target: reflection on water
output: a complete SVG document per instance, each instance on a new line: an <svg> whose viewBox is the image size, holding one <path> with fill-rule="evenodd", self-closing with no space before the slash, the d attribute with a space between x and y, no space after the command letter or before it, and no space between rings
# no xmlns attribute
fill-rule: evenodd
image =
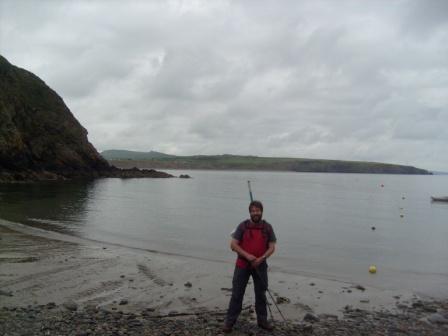
<svg viewBox="0 0 448 336"><path fill-rule="evenodd" d="M79 231L81 226L85 225L87 216L87 201L94 193L93 189L96 181L68 181L66 182L48 182L28 184L0 184L0 217L7 220L37 226L44 229L57 231L63 233L71 233Z"/></svg>
<svg viewBox="0 0 448 336"><path fill-rule="evenodd" d="M142 248L229 261L235 258L228 248L229 234L241 220L247 218L248 193L246 180L251 180L255 197L265 202L265 218L272 223L279 239L277 252L271 263L273 270L295 273L304 273L364 283L380 287L405 287L432 294L448 296L448 204L430 203L430 195L448 195L448 176L414 176L248 172L190 171L191 179L99 179L94 181L6 185L0 185L0 218L87 238ZM379 271L374 277L368 273L368 266L375 263Z"/></svg>

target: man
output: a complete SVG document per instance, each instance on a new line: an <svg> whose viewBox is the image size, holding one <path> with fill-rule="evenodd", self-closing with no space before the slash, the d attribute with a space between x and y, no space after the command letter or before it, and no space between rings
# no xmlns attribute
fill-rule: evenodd
<svg viewBox="0 0 448 336"><path fill-rule="evenodd" d="M231 249L238 255L234 272L232 294L223 330L226 333L230 333L242 309L242 304L245 291L250 275L254 281L255 299L255 304L258 326L267 330L272 330L273 326L268 323L267 314L267 307L266 292L268 283L267 266L266 259L272 255L275 251L276 237L271 225L262 219L263 207L262 203L258 201L252 201L249 206L250 219L243 221L232 234L232 239L230 245Z"/></svg>

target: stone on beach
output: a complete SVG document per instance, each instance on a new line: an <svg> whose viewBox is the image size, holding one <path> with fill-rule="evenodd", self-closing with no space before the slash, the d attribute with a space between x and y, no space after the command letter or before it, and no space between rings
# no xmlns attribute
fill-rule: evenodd
<svg viewBox="0 0 448 336"><path fill-rule="evenodd" d="M8 291L0 290L0 295L7 296L8 296L12 297L13 295L12 293Z"/></svg>
<svg viewBox="0 0 448 336"><path fill-rule="evenodd" d="M441 314L440 313L436 313L429 315L428 318L427 318L429 322L439 324L448 324L448 319Z"/></svg>
<svg viewBox="0 0 448 336"><path fill-rule="evenodd" d="M290 299L288 298L279 296L279 297L276 298L276 302L277 304L290 303Z"/></svg>
<svg viewBox="0 0 448 336"><path fill-rule="evenodd" d="M319 321L319 317L311 313L306 313L303 319L305 321L311 322L315 322Z"/></svg>
<svg viewBox="0 0 448 336"><path fill-rule="evenodd" d="M67 302L63 303L63 307L67 309L68 310L72 311L76 311L78 309L78 305L75 302L71 301L69 302Z"/></svg>

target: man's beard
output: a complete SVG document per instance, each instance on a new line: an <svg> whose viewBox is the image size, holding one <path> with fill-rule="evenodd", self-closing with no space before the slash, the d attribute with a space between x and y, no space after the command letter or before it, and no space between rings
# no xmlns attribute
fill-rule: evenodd
<svg viewBox="0 0 448 336"><path fill-rule="evenodd" d="M259 223L261 221L261 217L263 216L260 215L251 215L251 218L252 222L257 223Z"/></svg>

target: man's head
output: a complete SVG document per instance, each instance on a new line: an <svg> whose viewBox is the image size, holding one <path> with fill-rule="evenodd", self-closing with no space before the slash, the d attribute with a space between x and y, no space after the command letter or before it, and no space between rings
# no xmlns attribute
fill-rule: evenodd
<svg viewBox="0 0 448 336"><path fill-rule="evenodd" d="M263 210L263 206L261 202L259 201L253 200L249 205L249 211L252 222L257 223L261 221Z"/></svg>

